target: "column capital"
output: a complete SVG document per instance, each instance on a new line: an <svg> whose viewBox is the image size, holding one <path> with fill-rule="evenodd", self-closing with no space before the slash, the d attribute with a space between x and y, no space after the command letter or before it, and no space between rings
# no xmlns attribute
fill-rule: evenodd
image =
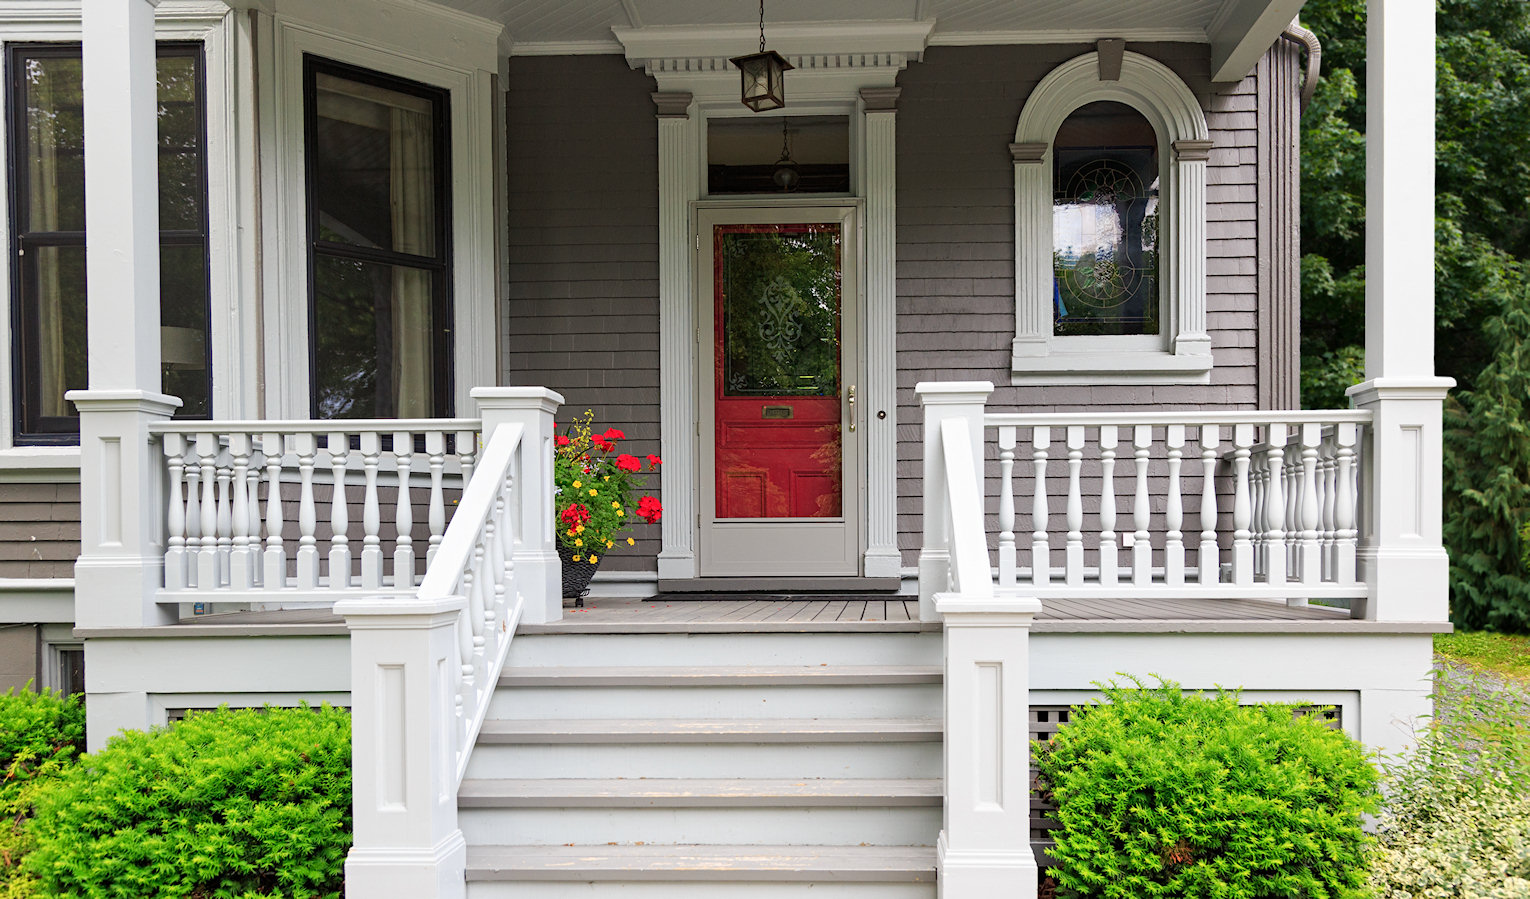
<svg viewBox="0 0 1530 899"><path fill-rule="evenodd" d="M688 91L656 91L650 95L656 107L656 114L658 118L689 119L688 111L693 99L693 94Z"/></svg>
<svg viewBox="0 0 1530 899"><path fill-rule="evenodd" d="M1021 142L1019 143L1010 143L1009 148L1014 162L1018 164L1039 165L1043 161L1046 154L1050 148L1050 144L1043 142Z"/></svg>
<svg viewBox="0 0 1530 899"><path fill-rule="evenodd" d="M897 109L897 102L901 93L901 87L870 87L860 89L859 94L867 113L882 112L895 113Z"/></svg>
<svg viewBox="0 0 1530 899"><path fill-rule="evenodd" d="M1207 162L1214 145L1213 140L1184 139L1173 142L1172 146L1176 155L1176 162Z"/></svg>

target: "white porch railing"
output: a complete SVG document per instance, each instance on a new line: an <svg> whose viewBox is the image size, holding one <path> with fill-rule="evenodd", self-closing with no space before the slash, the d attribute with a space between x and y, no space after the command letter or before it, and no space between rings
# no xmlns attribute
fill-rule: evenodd
<svg viewBox="0 0 1530 899"><path fill-rule="evenodd" d="M1342 411L1026 414L985 413L984 430L997 447L997 551L999 587L1038 596L1113 597L1175 596L1293 598L1355 598L1367 595L1356 574L1359 449L1370 411Z"/></svg>
<svg viewBox="0 0 1530 899"><path fill-rule="evenodd" d="M479 449L479 419L426 420L164 422L150 428L160 436L168 484L164 586L160 598L164 602L331 601L349 593L412 588L419 582L418 561L429 564L445 535L448 516L447 487L459 490L471 478ZM327 532L321 539L319 505L327 504ZM360 486L359 502L354 500L348 485ZM429 529L416 546L418 524Z"/></svg>

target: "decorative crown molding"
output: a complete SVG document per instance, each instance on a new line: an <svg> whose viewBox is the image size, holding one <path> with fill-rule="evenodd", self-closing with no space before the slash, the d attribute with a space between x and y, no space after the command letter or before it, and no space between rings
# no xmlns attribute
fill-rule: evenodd
<svg viewBox="0 0 1530 899"><path fill-rule="evenodd" d="M1178 161L1208 161L1210 153L1214 145L1213 140L1183 139L1174 141L1172 145Z"/></svg>
<svg viewBox="0 0 1530 899"><path fill-rule="evenodd" d="M859 95L867 112L880 112L897 111L897 102L901 93L901 87L871 87L863 88L859 91Z"/></svg>
<svg viewBox="0 0 1530 899"><path fill-rule="evenodd" d="M651 94L652 99L657 109L656 114L658 118L689 118L688 110L693 100L693 93L686 91L658 91Z"/></svg>
<svg viewBox="0 0 1530 899"><path fill-rule="evenodd" d="M1010 143L1009 148L1014 162L1022 164L1040 164L1049 148L1050 144L1043 142L1022 142L1020 143Z"/></svg>

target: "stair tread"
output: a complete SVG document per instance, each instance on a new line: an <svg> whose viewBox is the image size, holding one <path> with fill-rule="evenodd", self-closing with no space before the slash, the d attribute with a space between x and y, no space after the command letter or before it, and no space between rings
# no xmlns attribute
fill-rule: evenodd
<svg viewBox="0 0 1530 899"><path fill-rule="evenodd" d="M839 683L863 685L870 684L939 684L943 676L942 666L862 666L820 665L816 666L613 666L603 667L543 666L511 667L504 669L499 682L501 686L573 685L596 686L664 686L750 684L806 684Z"/></svg>
<svg viewBox="0 0 1530 899"><path fill-rule="evenodd" d="M510 807L635 806L684 807L702 806L903 805L940 804L943 789L940 779L758 779L714 778L700 779L618 778L608 779L464 779L459 794L459 807Z"/></svg>
<svg viewBox="0 0 1530 899"><path fill-rule="evenodd" d="M862 882L934 882L936 854L933 846L863 846L667 845L469 846L466 878L471 881L504 880L588 880L609 879L664 881L691 880L800 880Z"/></svg>
<svg viewBox="0 0 1530 899"><path fill-rule="evenodd" d="M497 719L486 721L478 738L481 743L628 742L830 742L842 736L869 741L909 741L938 740L942 737L943 723L939 718L830 718L796 719L791 718L715 719Z"/></svg>

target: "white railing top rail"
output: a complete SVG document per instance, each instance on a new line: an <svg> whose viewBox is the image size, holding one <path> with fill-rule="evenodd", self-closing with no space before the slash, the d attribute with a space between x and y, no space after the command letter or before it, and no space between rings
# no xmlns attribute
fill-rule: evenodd
<svg viewBox="0 0 1530 899"><path fill-rule="evenodd" d="M472 478L465 487L450 524L447 528L437 551L419 586L419 598L430 600L456 595L464 572L471 562L478 536L496 501L520 443L524 426L517 424L502 424L488 439Z"/></svg>
<svg viewBox="0 0 1530 899"><path fill-rule="evenodd" d="M481 429L481 418L423 418L417 419L244 420L177 420L150 423L150 432L161 434L244 433L323 434L364 432L476 431Z"/></svg>
<svg viewBox="0 0 1530 899"><path fill-rule="evenodd" d="M969 599L984 599L993 597L993 584L985 534L982 499L979 493L971 436L964 420L952 418L941 423L941 436L951 519L951 539L950 554L953 589Z"/></svg>
<svg viewBox="0 0 1530 899"><path fill-rule="evenodd" d="M1371 410L1298 410L1280 411L1258 410L1238 411L1220 410L1133 412L1032 413L984 413L984 428L1047 426L1055 427L1112 425L1125 427L1146 425L1225 426L1245 425L1264 426L1315 424L1368 423L1374 418Z"/></svg>

